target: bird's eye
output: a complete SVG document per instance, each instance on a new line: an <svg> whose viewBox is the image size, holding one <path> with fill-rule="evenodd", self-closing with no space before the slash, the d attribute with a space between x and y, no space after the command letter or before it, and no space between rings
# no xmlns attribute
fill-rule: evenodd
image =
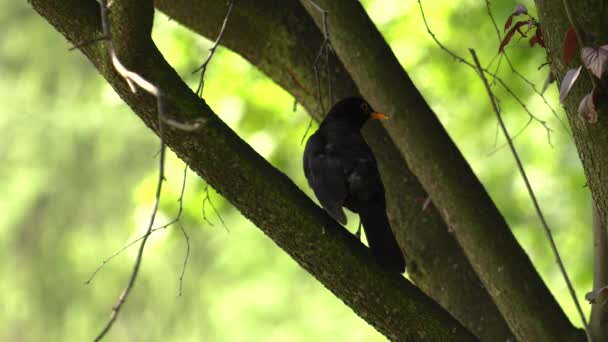
<svg viewBox="0 0 608 342"><path fill-rule="evenodd" d="M366 103L365 102L361 104L360 107L364 112L369 112L370 110L370 106Z"/></svg>

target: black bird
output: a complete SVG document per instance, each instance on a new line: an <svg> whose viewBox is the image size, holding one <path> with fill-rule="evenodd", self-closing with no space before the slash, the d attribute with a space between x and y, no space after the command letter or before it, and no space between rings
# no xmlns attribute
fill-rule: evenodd
<svg viewBox="0 0 608 342"><path fill-rule="evenodd" d="M342 207L359 214L371 250L377 261L385 270L403 273L405 269L405 260L392 232L386 212L385 192L374 155L361 134L361 128L370 119L385 119L385 115L374 111L366 101L358 97L349 97L338 102L330 111L320 125L319 129L308 139L305 149L303 161L305 174L309 184L324 209L336 220L342 224L346 224L347 220Z"/></svg>

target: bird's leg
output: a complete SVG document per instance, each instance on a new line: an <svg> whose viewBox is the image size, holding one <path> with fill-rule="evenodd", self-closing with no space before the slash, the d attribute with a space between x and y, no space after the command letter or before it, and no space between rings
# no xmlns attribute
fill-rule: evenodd
<svg viewBox="0 0 608 342"><path fill-rule="evenodd" d="M357 231L355 232L355 236L357 237L360 242L361 240L361 232L362 224L360 219L359 222L359 223Z"/></svg>

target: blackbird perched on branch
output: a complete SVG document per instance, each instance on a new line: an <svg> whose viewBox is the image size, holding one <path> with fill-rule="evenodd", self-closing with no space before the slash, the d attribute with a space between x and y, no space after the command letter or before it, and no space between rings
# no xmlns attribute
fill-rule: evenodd
<svg viewBox="0 0 608 342"><path fill-rule="evenodd" d="M307 141L303 157L304 171L309 184L322 206L334 219L342 224L346 224L347 220L342 207L359 214L370 248L380 266L388 271L403 273L405 269L405 260L392 232L386 212L385 192L374 155L361 134L361 128L370 119L387 119L386 115L374 111L366 101L358 97L350 97L337 102L322 122L319 128Z"/></svg>

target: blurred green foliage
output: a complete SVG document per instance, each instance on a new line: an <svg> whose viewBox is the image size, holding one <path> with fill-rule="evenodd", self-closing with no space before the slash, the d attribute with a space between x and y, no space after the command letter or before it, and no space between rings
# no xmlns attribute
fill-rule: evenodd
<svg viewBox="0 0 608 342"><path fill-rule="evenodd" d="M0 322L0 341L89 341L104 324L131 271L137 248L129 249L106 264L89 285L83 285L95 269L115 251L142 234L149 215L157 175L158 140L121 101L79 52L69 52L65 39L24 3L4 1L0 19L5 38L0 43L0 95L3 105L0 126L4 138L0 150L0 213ZM385 339L319 284L216 193L207 192L224 221L223 225L207 201L203 219L204 182L192 174L188 177L182 222L191 246L181 297L179 277L186 252L186 241L178 225L156 232L150 242L136 287L107 340L114 341L304 341L314 340L381 341ZM416 1L365 0L366 7L403 64L476 171L552 291L576 325L581 325L512 159L496 129L496 122L481 84L475 73L440 50L426 33ZM535 115L548 121L553 130L549 146L545 129L535 121L515 140L580 296L591 288L590 200L574 145L566 130L524 82L510 72L503 59L500 74ZM220 47L207 72L204 98L243 139L310 194L300 169L301 140L310 119L302 109L293 110L293 98L238 56ZM467 47L474 47L486 64L495 57L498 41L482 1L443 1L425 3L428 23L443 43L468 59ZM206 55L211 43L195 36L160 14L156 17L154 38L166 57L192 87L196 86L197 76L191 73ZM507 50L518 70L540 87L548 71L536 68L544 62L544 52L522 41L512 43ZM177 211L184 164L171 154L161 209L161 221L170 221ZM498 86L494 85L512 133L528 122L527 113ZM515 4L497 1L492 10L501 26ZM558 107L554 85L546 94L552 106Z"/></svg>

